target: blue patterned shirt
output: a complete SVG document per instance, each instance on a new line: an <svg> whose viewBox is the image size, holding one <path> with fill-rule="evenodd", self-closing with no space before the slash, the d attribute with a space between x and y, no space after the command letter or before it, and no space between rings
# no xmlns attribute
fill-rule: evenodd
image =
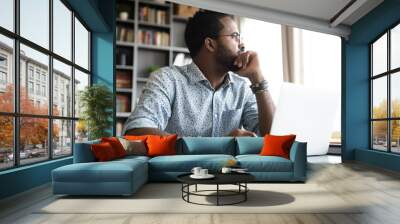
<svg viewBox="0 0 400 224"><path fill-rule="evenodd" d="M231 72L229 72L221 86L215 91L211 85L196 64L192 62L193 63L183 66L164 67L152 73L142 92L137 105L125 123L122 135L128 130L135 128L156 128L171 133L175 133L181 136L227 136L233 129L242 128L259 133L257 104L256 99L250 88L248 83L245 78Z"/></svg>

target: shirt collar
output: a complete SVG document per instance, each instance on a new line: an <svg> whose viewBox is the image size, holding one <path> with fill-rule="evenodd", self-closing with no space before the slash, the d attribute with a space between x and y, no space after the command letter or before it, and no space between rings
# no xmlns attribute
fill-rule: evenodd
<svg viewBox="0 0 400 224"><path fill-rule="evenodd" d="M197 82L205 81L209 81L208 80L201 71L197 65L193 62L187 65L187 74L189 78L191 84L193 84ZM234 82L232 76L232 72L229 71L228 74L225 79L223 86L228 85Z"/></svg>

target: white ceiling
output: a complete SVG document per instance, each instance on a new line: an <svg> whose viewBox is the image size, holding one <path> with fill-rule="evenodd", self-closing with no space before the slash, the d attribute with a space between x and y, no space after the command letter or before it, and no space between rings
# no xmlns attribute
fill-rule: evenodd
<svg viewBox="0 0 400 224"><path fill-rule="evenodd" d="M329 21L332 17L350 2L352 0L253 0L249 1L237 0L222 0L228 2L241 3L253 6L260 7L267 9L271 9L279 11L305 16L321 19Z"/></svg>
<svg viewBox="0 0 400 224"><path fill-rule="evenodd" d="M281 24L287 25L340 36L347 37L351 34L350 26L382 2L384 0L355 0L352 5L341 15L335 23L331 23L336 14L353 0L246 0L171 0L174 2L190 5L205 9L218 11L227 13L266 21Z"/></svg>

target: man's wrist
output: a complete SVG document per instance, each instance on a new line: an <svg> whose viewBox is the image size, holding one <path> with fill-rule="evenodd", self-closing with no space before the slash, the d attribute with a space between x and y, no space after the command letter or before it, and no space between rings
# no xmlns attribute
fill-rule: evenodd
<svg viewBox="0 0 400 224"><path fill-rule="evenodd" d="M262 75L260 71L257 71L257 72L253 74L253 75L249 77L251 84L255 84L260 83L265 80L264 76Z"/></svg>
<svg viewBox="0 0 400 224"><path fill-rule="evenodd" d="M264 92L268 90L268 84L267 80L264 80L259 83L254 83L250 85L250 87L253 93L256 94L262 92Z"/></svg>

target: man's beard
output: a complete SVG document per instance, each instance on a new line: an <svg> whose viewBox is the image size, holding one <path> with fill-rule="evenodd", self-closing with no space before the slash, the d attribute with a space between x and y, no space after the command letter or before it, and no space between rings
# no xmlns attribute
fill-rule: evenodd
<svg viewBox="0 0 400 224"><path fill-rule="evenodd" d="M216 59L218 63L219 64L227 69L227 70L232 71L238 71L240 68L233 64L236 58L239 55L235 54L231 54L229 50L222 45L219 45L216 56Z"/></svg>

